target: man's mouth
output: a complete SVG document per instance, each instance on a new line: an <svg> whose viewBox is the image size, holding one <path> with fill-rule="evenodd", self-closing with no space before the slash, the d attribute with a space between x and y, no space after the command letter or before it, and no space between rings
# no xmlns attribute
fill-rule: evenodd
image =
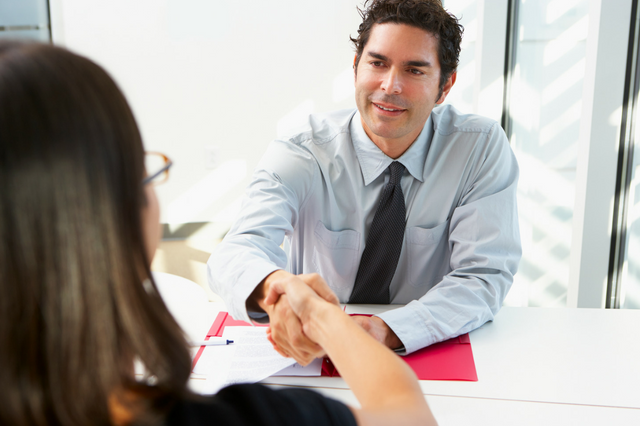
<svg viewBox="0 0 640 426"><path fill-rule="evenodd" d="M376 107L384 111L393 112L401 112L405 110L400 108L386 107L376 103L373 103Z"/></svg>

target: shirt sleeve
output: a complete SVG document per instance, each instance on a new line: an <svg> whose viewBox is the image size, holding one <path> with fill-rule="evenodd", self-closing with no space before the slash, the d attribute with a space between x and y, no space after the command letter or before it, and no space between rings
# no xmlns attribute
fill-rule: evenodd
<svg viewBox="0 0 640 426"><path fill-rule="evenodd" d="M470 332L494 318L511 286L521 255L521 250L516 200L518 175L518 165L504 133L496 122L487 136L487 141L479 153L459 205L454 210L450 219L449 236L449 245L451 249L450 265L451 271L421 298L403 307L378 315L398 336L408 354L429 345Z"/></svg>
<svg viewBox="0 0 640 426"><path fill-rule="evenodd" d="M271 143L256 169L243 201L240 216L222 241L213 252L208 262L208 281L212 290L223 298L232 316L236 319L251 322L246 307L246 301L257 285L273 271L287 268L287 256L281 247L285 237L292 233L298 219L298 215L319 172L316 161L308 151L296 143L277 140Z"/></svg>

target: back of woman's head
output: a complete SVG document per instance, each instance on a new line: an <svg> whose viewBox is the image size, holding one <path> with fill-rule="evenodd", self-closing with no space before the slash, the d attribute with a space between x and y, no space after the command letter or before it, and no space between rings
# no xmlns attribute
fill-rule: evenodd
<svg viewBox="0 0 640 426"><path fill-rule="evenodd" d="M158 397L149 399L160 405L160 400L182 392L189 373L190 361L181 332L165 308L153 285L142 286L143 280L150 278L140 214L146 203L143 190L144 154L139 132L127 102L111 78L95 63L62 49L44 45L0 42L0 384L0 424L108 424L108 398L116 392L132 389ZM133 359L139 359L154 377L155 386L137 385L133 372Z"/></svg>

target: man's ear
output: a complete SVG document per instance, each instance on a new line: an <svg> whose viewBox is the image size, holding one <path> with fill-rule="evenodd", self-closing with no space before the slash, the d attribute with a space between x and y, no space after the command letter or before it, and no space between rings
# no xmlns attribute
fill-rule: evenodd
<svg viewBox="0 0 640 426"><path fill-rule="evenodd" d="M355 54L354 57L353 65L354 75L354 84L357 78L357 67L356 63L357 59L357 54Z"/></svg>
<svg viewBox="0 0 640 426"><path fill-rule="evenodd" d="M442 93L436 104L442 104L445 100L448 94L455 83L457 76L457 72L453 72L447 80L443 88Z"/></svg>

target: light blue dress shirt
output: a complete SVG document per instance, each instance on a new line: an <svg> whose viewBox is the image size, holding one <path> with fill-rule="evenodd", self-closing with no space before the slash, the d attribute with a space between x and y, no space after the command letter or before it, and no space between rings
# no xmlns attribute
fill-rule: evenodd
<svg viewBox="0 0 640 426"><path fill-rule="evenodd" d="M390 288L390 303L407 305L379 315L403 342L406 353L466 333L493 319L511 286L521 255L516 199L518 167L505 135L498 123L476 115L463 115L447 104L433 110L418 138L398 160L406 167L401 183L406 205L407 221L402 251ZM307 129L271 143L254 174L237 221L207 262L210 287L223 298L234 318L249 321L246 300L258 284L274 270L283 269L295 274L318 272L342 301L347 302L351 293L369 229L383 188L389 178L388 166L392 161L366 136L357 110L345 110L326 114L310 115Z"/></svg>

